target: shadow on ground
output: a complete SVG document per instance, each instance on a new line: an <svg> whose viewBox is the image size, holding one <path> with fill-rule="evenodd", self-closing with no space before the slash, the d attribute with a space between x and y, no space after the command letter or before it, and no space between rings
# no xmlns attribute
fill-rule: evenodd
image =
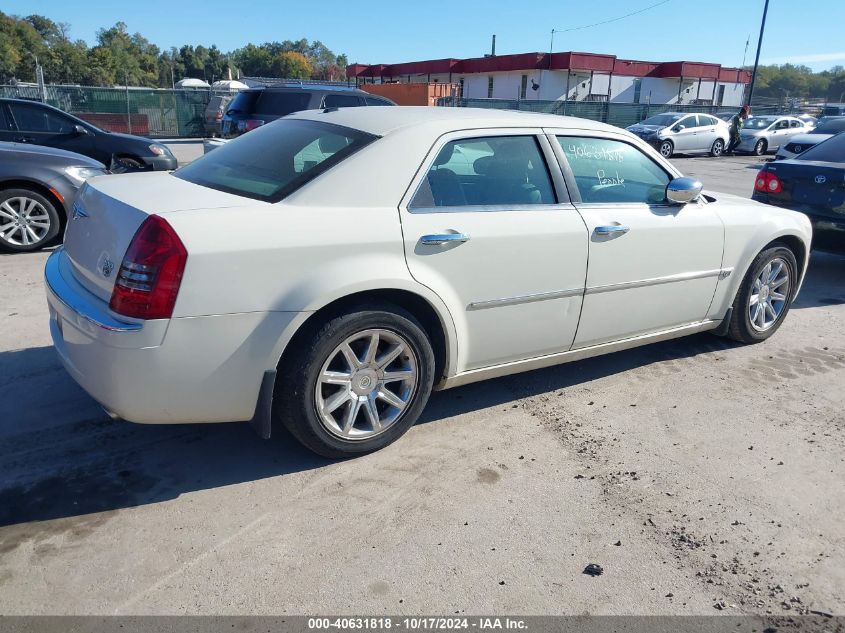
<svg viewBox="0 0 845 633"><path fill-rule="evenodd" d="M332 462L309 453L284 431L275 430L273 440L261 441L246 424L146 426L110 420L60 367L53 348L45 347L0 353L0 393L7 394L0 422L0 468L4 475L0 487L0 527L86 515L164 501L192 491L211 489L324 467ZM490 381L434 394L419 423L424 424L445 420L469 411L501 405L522 397L559 390L654 363L728 350L736 344L708 334L701 334L591 359ZM796 310L845 302L845 257L821 254L815 257ZM34 394L30 399L7 396L19 393ZM0 529L0 554L7 549Z"/></svg>

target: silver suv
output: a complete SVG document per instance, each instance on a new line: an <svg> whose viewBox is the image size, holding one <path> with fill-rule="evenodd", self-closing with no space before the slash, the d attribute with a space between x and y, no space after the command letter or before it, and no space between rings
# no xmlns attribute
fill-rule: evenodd
<svg viewBox="0 0 845 633"><path fill-rule="evenodd" d="M724 152L729 136L729 124L709 114L682 113L671 112L655 115L626 129L657 148L662 156L669 158L675 153L708 153L712 156L719 156Z"/></svg>

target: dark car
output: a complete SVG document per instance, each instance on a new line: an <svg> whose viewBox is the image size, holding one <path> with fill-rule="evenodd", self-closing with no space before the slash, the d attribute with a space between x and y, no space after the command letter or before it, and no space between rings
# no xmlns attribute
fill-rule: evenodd
<svg viewBox="0 0 845 633"><path fill-rule="evenodd" d="M812 130L805 134L800 134L792 137L786 145L779 148L775 160L779 160L793 158L815 145L824 141L841 132L845 131L845 116L829 116L820 118L816 125Z"/></svg>
<svg viewBox="0 0 845 633"><path fill-rule="evenodd" d="M229 105L222 122L222 135L227 138L237 136L269 122L297 111L313 109L370 106L391 106L395 105L392 101L352 88L321 85L298 85L292 86L273 86L249 89L239 92Z"/></svg>
<svg viewBox="0 0 845 633"><path fill-rule="evenodd" d="M14 99L0 99L0 141L23 143L52 147L82 154L107 165L118 164L125 170L170 170L178 168L177 160L170 150L164 145L143 137L105 131L85 121L51 106L39 102Z"/></svg>
<svg viewBox="0 0 845 633"><path fill-rule="evenodd" d="M793 159L779 161L767 164L758 174L752 199L802 212L809 216L814 227L813 247L822 250L845 253L845 133L841 133L812 147Z"/></svg>
<svg viewBox="0 0 845 633"><path fill-rule="evenodd" d="M87 179L108 173L104 164L82 155L48 147L0 142L0 250L11 251L34 251L50 244L55 240L72 212L73 201L77 191Z"/></svg>

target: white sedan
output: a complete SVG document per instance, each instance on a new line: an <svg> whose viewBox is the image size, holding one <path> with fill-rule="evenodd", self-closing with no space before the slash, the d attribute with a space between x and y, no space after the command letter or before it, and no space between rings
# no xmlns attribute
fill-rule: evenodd
<svg viewBox="0 0 845 633"><path fill-rule="evenodd" d="M701 183L683 176L644 142L623 130L581 119L483 109L402 107L301 112L260 128L171 173L144 173L95 178L79 193L63 246L49 258L45 271L53 342L69 373L113 416L144 424L250 421L264 437L280 422L313 451L330 456L356 455L379 449L406 433L426 404L430 391L570 361L707 330L750 344L767 338L780 327L801 285L810 252L811 228L807 216L724 194L701 193Z"/></svg>

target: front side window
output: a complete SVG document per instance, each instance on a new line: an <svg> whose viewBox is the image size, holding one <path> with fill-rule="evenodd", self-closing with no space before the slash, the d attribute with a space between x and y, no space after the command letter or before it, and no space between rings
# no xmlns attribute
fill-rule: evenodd
<svg viewBox="0 0 845 633"><path fill-rule="evenodd" d="M790 122L790 127L795 128L800 128L804 126L804 125L801 121L797 120L793 120L791 121Z"/></svg>
<svg viewBox="0 0 845 633"><path fill-rule="evenodd" d="M692 115L684 119L679 122L678 126L688 130L692 128L698 127L698 123L696 115Z"/></svg>
<svg viewBox="0 0 845 633"><path fill-rule="evenodd" d="M73 132L73 124L71 120L47 109L36 105L17 103L9 104L13 117L18 129L23 132L35 132L65 134Z"/></svg>
<svg viewBox="0 0 845 633"><path fill-rule="evenodd" d="M581 137L557 136L558 140L575 178L583 203L637 203L660 204L665 202L665 190L671 178L661 167L639 149L624 142L608 139Z"/></svg>
<svg viewBox="0 0 845 633"><path fill-rule="evenodd" d="M174 176L199 185L263 201L274 202L280 200L377 138L373 135L346 127L306 120L281 119L271 124L261 127L226 144L175 172Z"/></svg>
<svg viewBox="0 0 845 633"><path fill-rule="evenodd" d="M411 209L441 207L521 205L554 204L556 200L547 166L534 136L503 136L465 139L449 142L440 151L410 205Z"/></svg>

